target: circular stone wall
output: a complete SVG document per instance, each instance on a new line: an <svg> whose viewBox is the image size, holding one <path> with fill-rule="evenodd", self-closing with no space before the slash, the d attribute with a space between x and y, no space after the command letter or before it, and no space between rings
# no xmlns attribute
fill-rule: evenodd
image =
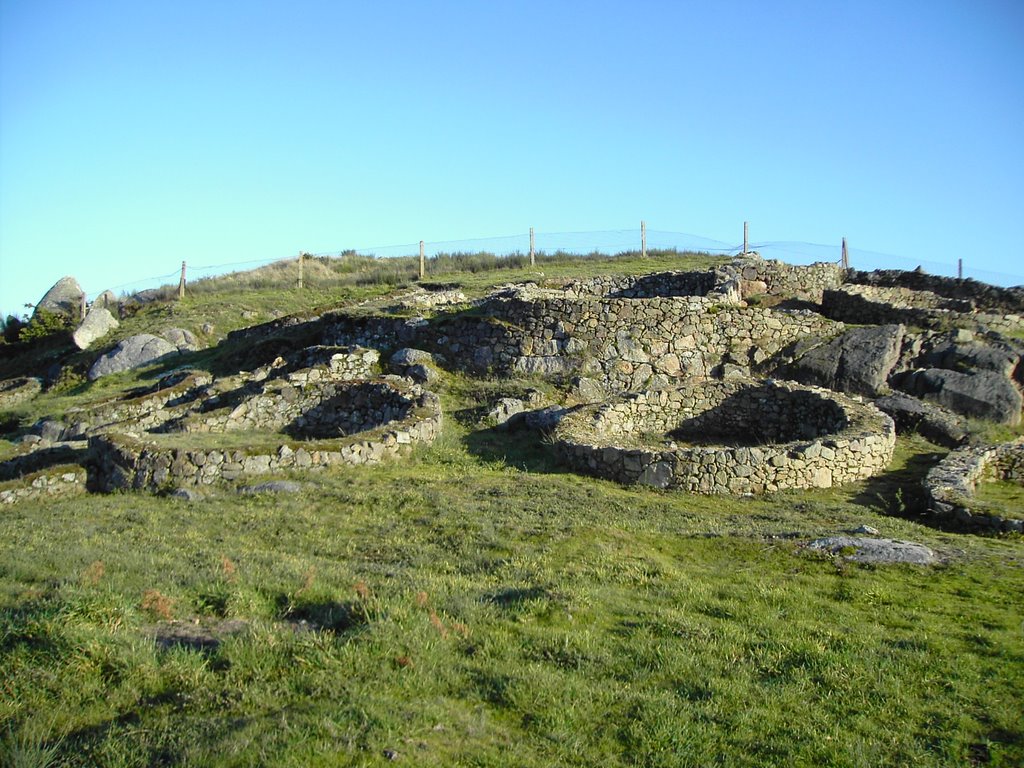
<svg viewBox="0 0 1024 768"><path fill-rule="evenodd" d="M739 380L717 381L708 380L670 389L631 394L577 411L564 419L555 432L556 451L567 464L581 471L614 480L703 493L760 493L788 488L829 487L874 475L890 462L895 441L893 420L873 406L825 389L772 381Z"/></svg>
<svg viewBox="0 0 1024 768"><path fill-rule="evenodd" d="M218 447L216 438L193 437L189 448L180 447L181 435L108 433L90 438L90 483L96 490L151 489L215 483L219 480L234 481L245 475L292 469L306 469L339 465L375 464L408 453L415 445L432 443L442 428L441 402L435 394L399 377L383 377L369 381L324 383L297 388L290 385L250 399L233 410L241 414L205 425L207 433L229 433L253 425L256 430L283 429L291 441L274 432L253 437L256 442L243 449Z"/></svg>

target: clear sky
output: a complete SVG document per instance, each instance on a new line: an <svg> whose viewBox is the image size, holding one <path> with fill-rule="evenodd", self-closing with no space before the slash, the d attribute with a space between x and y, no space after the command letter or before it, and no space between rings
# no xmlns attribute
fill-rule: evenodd
<svg viewBox="0 0 1024 768"><path fill-rule="evenodd" d="M178 270L182 259L200 265L270 260L310 252L513 234L623 229L640 225L737 243L749 219L753 240L850 241L852 246L918 259L1024 277L1024 250L1018 242L1024 219L1024 3L1019 0L855 0L678 2L417 2L0 0L0 312L21 312L61 276L73 273L89 293Z"/></svg>

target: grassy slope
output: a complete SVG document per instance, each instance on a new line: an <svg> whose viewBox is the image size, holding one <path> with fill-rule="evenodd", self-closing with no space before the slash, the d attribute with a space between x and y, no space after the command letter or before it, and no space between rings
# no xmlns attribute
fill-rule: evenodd
<svg viewBox="0 0 1024 768"><path fill-rule="evenodd" d="M780 494L763 499L709 498L630 488L562 472L529 436L476 430L459 417L502 385L454 378L445 395L448 418L443 439L405 463L316 474L307 490L297 495L244 497L224 492L199 504L136 493L8 506L0 515L0 735L8 762L17 757L64 765L369 765L389 763L389 753L412 765L1017 765L1024 761L1024 636L1019 596L1024 592L1024 543L1019 536L998 539L954 534L924 526L911 514L921 474L941 451L921 440L903 440L888 475L839 490ZM810 556L798 543L864 523L889 536L924 542L946 557L940 567L867 567ZM250 629L209 651L159 650L150 639L154 623L169 616L185 620L245 619ZM296 632L302 619L325 629Z"/></svg>

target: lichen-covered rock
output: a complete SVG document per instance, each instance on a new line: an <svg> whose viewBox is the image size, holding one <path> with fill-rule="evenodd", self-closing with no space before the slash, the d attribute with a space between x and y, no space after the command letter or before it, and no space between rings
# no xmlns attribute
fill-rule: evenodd
<svg viewBox="0 0 1024 768"><path fill-rule="evenodd" d="M884 325L875 327L854 328L827 343L809 350L785 369L787 377L806 384L812 384L850 393L874 396L887 389L887 379L899 359L904 330L903 325Z"/></svg>
<svg viewBox="0 0 1024 768"><path fill-rule="evenodd" d="M65 276L56 282L44 295L36 305L33 316L43 311L52 313L70 320L81 318L81 312L85 297L84 292L76 279L70 276Z"/></svg>
<svg viewBox="0 0 1024 768"><path fill-rule="evenodd" d="M965 416L981 418L1005 424L1014 425L1020 422L1022 405L1021 393L1006 376L989 371L978 371L964 373L943 369L924 369L899 374L892 379L893 385L904 391L940 405Z"/></svg>
<svg viewBox="0 0 1024 768"><path fill-rule="evenodd" d="M903 563L926 565L936 562L937 558L932 550L920 544L889 539L847 536L833 536L815 540L806 545L811 549L839 556L855 562L878 564L889 563Z"/></svg>
<svg viewBox="0 0 1024 768"><path fill-rule="evenodd" d="M166 340L150 334L138 334L122 341L110 352L100 357L88 371L88 380L94 381L103 376L145 366L179 350Z"/></svg>
<svg viewBox="0 0 1024 768"><path fill-rule="evenodd" d="M163 338L175 346L181 352L201 350L201 345L197 337L192 332L185 329L177 328L173 328L166 331L162 334Z"/></svg>
<svg viewBox="0 0 1024 768"><path fill-rule="evenodd" d="M963 418L941 407L905 394L892 394L875 399L875 405L894 420L898 434L917 433L937 444L952 448L963 444L969 437L969 429Z"/></svg>
<svg viewBox="0 0 1024 768"><path fill-rule="evenodd" d="M119 323L109 310L103 307L98 307L94 304L79 327L74 331L72 338L75 345L80 349L84 350L119 326Z"/></svg>

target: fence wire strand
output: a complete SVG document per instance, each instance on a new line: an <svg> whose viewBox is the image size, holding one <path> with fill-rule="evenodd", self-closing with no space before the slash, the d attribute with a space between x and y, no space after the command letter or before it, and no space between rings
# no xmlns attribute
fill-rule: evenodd
<svg viewBox="0 0 1024 768"><path fill-rule="evenodd" d="M594 254L640 253L641 247L640 232L635 228L590 231L534 232L535 252L541 256L562 253L584 256ZM505 235L452 240L424 241L424 254L429 258L460 253L489 253L499 257L529 254L530 238L528 232ZM802 265L814 262L841 262L841 245L814 243L803 241L761 241L749 244L748 248L766 258ZM647 251L672 250L696 252L722 256L738 256L744 251L742 246L695 234L666 230L646 229ZM934 275L957 277L962 265L926 260L916 260L897 255L850 247L848 251L850 267L863 270L884 269L910 270L920 267ZM420 242L358 248L347 248L306 254L318 258L336 258L349 254L383 259L419 256ZM187 278L191 280L212 278L245 268L254 268L297 259L298 251L293 255L277 258L252 259L233 262L187 266ZM977 269L964 264L962 276L997 285L1024 285L1024 276ZM134 280L108 289L121 292L133 287L160 286L179 276L179 270L170 273ZM86 294L92 299L101 292L96 291Z"/></svg>

